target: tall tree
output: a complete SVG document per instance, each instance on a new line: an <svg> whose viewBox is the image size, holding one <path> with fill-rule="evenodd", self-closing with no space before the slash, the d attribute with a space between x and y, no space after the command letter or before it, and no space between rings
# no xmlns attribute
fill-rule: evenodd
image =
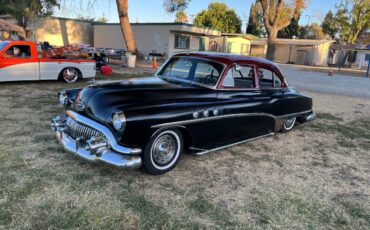
<svg viewBox="0 0 370 230"><path fill-rule="evenodd" d="M96 19L97 22L106 23L109 21L105 16L105 14L102 15L102 16Z"/></svg>
<svg viewBox="0 0 370 230"><path fill-rule="evenodd" d="M131 27L128 14L128 0L116 0L119 18L122 32L127 48L127 50L135 54L137 51L137 49L134 34Z"/></svg>
<svg viewBox="0 0 370 230"><path fill-rule="evenodd" d="M260 4L257 0L256 3L252 3L250 10L249 18L246 30L246 33L255 35L256 36L261 36L263 32L263 26L262 11L260 5Z"/></svg>
<svg viewBox="0 0 370 230"><path fill-rule="evenodd" d="M168 13L173 13L178 11L182 11L186 9L188 7L188 3L192 0L164 0L164 1L163 5L165 9Z"/></svg>
<svg viewBox="0 0 370 230"><path fill-rule="evenodd" d="M333 39L334 39L336 34L338 31L338 29L336 23L335 18L331 10L329 10L326 15L324 19L324 20L321 25L323 33L328 35Z"/></svg>
<svg viewBox="0 0 370 230"><path fill-rule="evenodd" d="M275 42L277 37L278 31L284 28L290 24L291 19L295 13L300 11L305 6L304 0L296 0L291 4L287 4L282 0L258 0L261 4L263 12L263 19L265 27L268 37L268 48L266 58L270 60L274 59L275 46Z"/></svg>
<svg viewBox="0 0 370 230"><path fill-rule="evenodd" d="M0 0L0 13L4 13L12 15L17 21L18 25L22 27L26 29L30 21L36 16L47 16L52 15L54 7L59 7L59 0Z"/></svg>
<svg viewBox="0 0 370 230"><path fill-rule="evenodd" d="M340 4L336 6L337 10L336 16L336 20L342 40L346 42L351 44L355 44L358 38L358 36L370 26L370 0L343 0Z"/></svg>
<svg viewBox="0 0 370 230"><path fill-rule="evenodd" d="M300 15L297 16L299 17L292 17L289 25L286 27L282 29L278 32L278 38L285 38L290 39L294 36L298 37L300 33L300 28L299 23Z"/></svg>
<svg viewBox="0 0 370 230"><path fill-rule="evenodd" d="M241 28L242 22L240 18L233 9L229 9L226 4L222 3L215 2L210 4L209 5L207 10L204 10L197 14L194 20L194 24L197 26L207 27L218 30L225 33L241 33Z"/></svg>
<svg viewBox="0 0 370 230"><path fill-rule="evenodd" d="M299 38L304 39L314 39L321 40L325 38L325 35L322 28L319 24L315 23L313 23L310 25L304 26L300 28L300 31Z"/></svg>
<svg viewBox="0 0 370 230"><path fill-rule="evenodd" d="M325 38L325 35L323 31L321 26L320 25L316 23L312 23L311 25L311 29L312 33L311 37L307 37L310 39L314 39L321 40Z"/></svg>
<svg viewBox="0 0 370 230"><path fill-rule="evenodd" d="M180 12L179 10L176 14L176 17L175 22L187 23L189 22L188 17L185 11L181 10Z"/></svg>

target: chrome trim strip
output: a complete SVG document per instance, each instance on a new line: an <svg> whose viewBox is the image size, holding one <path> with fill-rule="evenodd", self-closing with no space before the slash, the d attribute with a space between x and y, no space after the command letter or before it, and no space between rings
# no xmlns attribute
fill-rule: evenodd
<svg viewBox="0 0 370 230"><path fill-rule="evenodd" d="M310 113L313 111L311 110L306 110L308 111L299 112L285 115L277 116L279 118L283 118L295 116L301 115L305 114Z"/></svg>
<svg viewBox="0 0 370 230"><path fill-rule="evenodd" d="M217 151L234 146L240 144L251 141L259 139L270 136L275 135L275 133L269 133L267 134L252 138L237 142L227 145L219 147L201 152L196 153L196 155L205 155L205 154Z"/></svg>
<svg viewBox="0 0 370 230"><path fill-rule="evenodd" d="M66 151L67 151L85 160L92 162L103 162L116 167L121 168L131 168L135 169L140 167L142 164L142 160L140 156L133 156L121 155L121 154L108 149L104 151L98 155L93 154L88 150L79 146L77 142L72 138L66 134L62 131L56 131L57 138L61 143Z"/></svg>
<svg viewBox="0 0 370 230"><path fill-rule="evenodd" d="M116 141L114 136L110 130L106 127L92 120L72 111L68 110L66 113L69 117L83 124L99 131L104 134L107 140L110 147L114 150L120 153L125 154L139 154L143 151L142 150L138 148L129 148L119 145Z"/></svg>
<svg viewBox="0 0 370 230"><path fill-rule="evenodd" d="M197 148L193 147L189 147L189 150L198 151L206 151L206 149Z"/></svg>
<svg viewBox="0 0 370 230"><path fill-rule="evenodd" d="M188 124L197 123L205 121L209 121L222 119L229 118L241 117L260 116L265 116L270 117L276 120L282 118L283 118L300 115L312 112L310 109L309 111L305 111L297 113L287 114L288 115L277 116L267 113L248 113L232 114L216 116L212 117L195 119L189 120L179 121L166 123L150 126L153 128L159 128L172 126L179 125L184 125Z"/></svg>

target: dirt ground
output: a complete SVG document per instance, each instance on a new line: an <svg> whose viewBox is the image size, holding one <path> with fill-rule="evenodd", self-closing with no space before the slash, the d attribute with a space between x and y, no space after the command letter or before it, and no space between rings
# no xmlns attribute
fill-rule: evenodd
<svg viewBox="0 0 370 230"><path fill-rule="evenodd" d="M236 146L204 156L184 155L176 168L163 176L151 176L139 170L120 170L104 165L86 163L63 151L49 127L51 118L64 110L57 105L56 91L88 84L69 85L58 82L35 82L31 83L0 83L0 229L157 229L177 229L181 228L204 229L370 229L370 100L306 92L314 97L314 109L318 114L318 119L313 122L297 126L290 132ZM113 79L123 78L114 74Z"/></svg>

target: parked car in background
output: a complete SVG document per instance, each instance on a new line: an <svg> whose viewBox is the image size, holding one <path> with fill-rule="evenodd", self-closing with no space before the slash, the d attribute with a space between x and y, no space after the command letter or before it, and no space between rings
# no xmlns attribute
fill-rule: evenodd
<svg viewBox="0 0 370 230"><path fill-rule="evenodd" d="M9 81L19 81L52 80L62 80L71 83L83 78L92 78L96 76L95 61L93 60L77 59L66 59L44 58L38 53L36 44L32 42L20 41L2 41L0 44L0 82Z"/></svg>
<svg viewBox="0 0 370 230"><path fill-rule="evenodd" d="M312 110L312 98L300 93L289 87L283 75L275 64L267 60L233 55L200 52L179 54L173 56L161 67L154 77L134 79L113 83L94 85L81 89L67 90L59 93L59 103L66 107L66 114L58 116L52 120L51 125L65 149L87 160L104 162L122 168L136 168L142 166L151 174L162 174L174 168L184 151L191 152L200 155L246 141L275 134L280 131L285 132L292 130L296 122L302 123L315 119L315 114Z"/></svg>

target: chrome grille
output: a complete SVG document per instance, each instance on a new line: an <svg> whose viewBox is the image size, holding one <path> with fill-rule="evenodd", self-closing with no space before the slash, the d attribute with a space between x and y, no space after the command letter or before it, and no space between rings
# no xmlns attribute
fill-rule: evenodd
<svg viewBox="0 0 370 230"><path fill-rule="evenodd" d="M102 136L104 135L100 132L94 129L87 126L83 125L68 117L66 123L66 133L75 139L83 137L86 141L88 140L95 136Z"/></svg>

